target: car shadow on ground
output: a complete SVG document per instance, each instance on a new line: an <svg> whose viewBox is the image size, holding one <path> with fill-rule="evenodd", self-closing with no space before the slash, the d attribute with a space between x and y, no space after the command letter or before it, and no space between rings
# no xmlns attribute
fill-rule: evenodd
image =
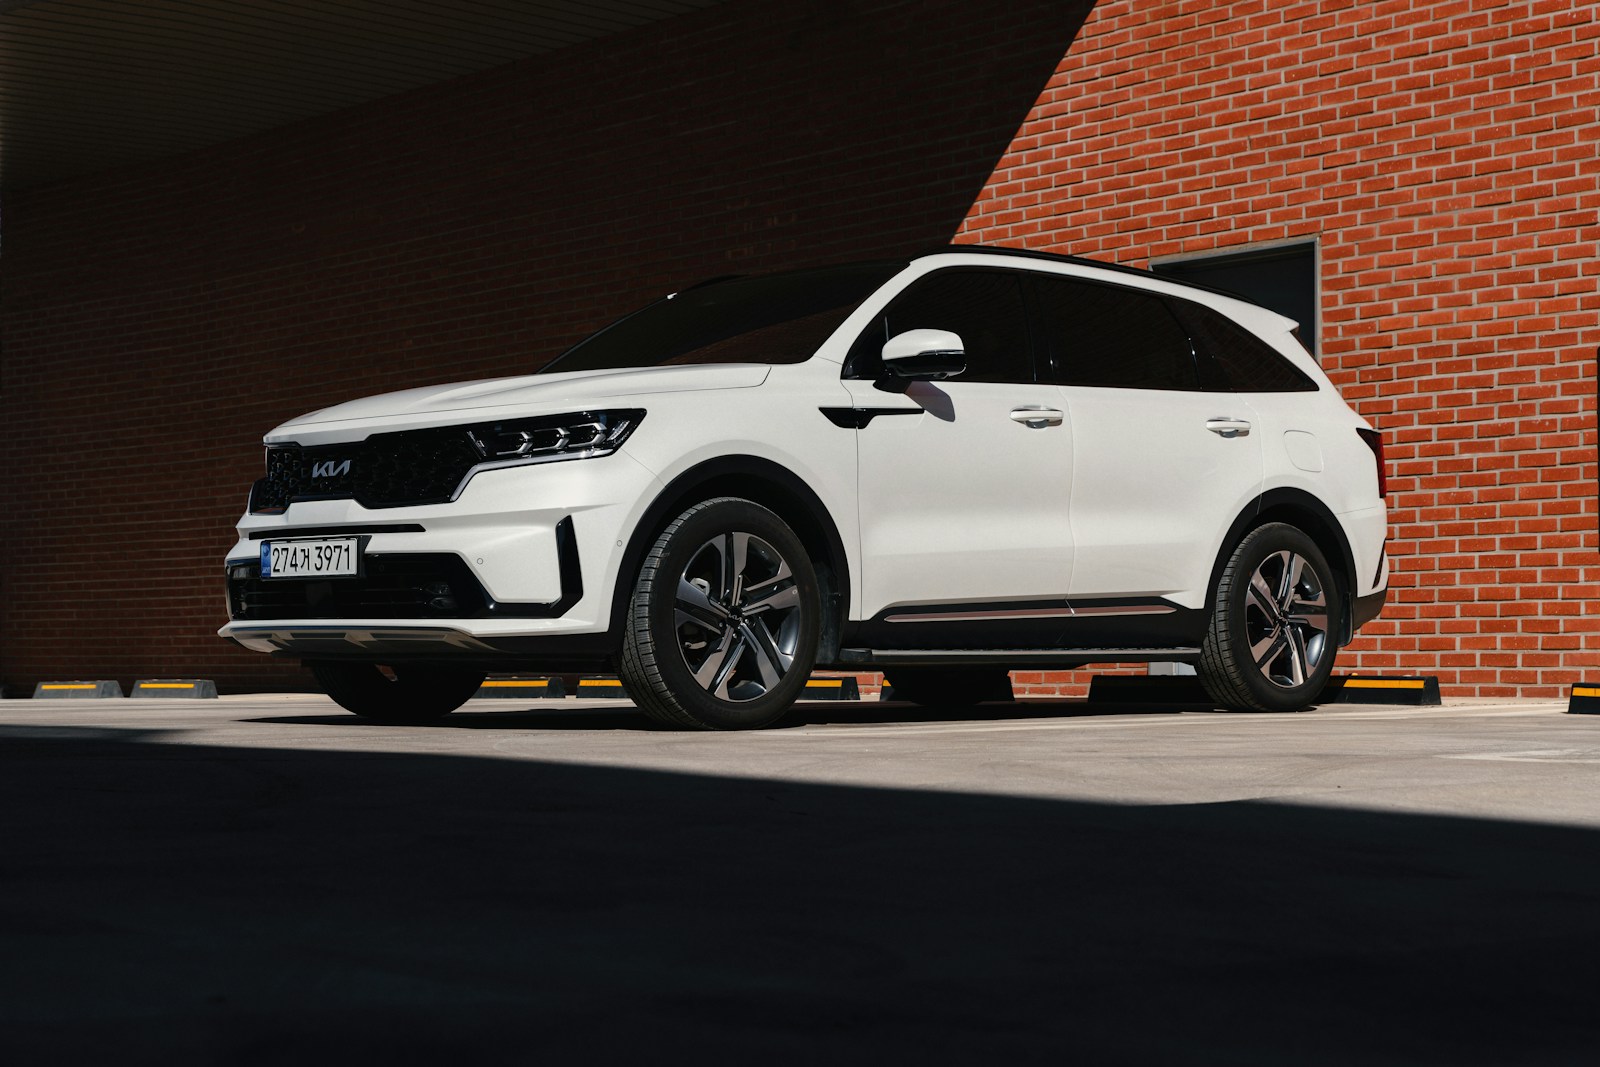
<svg viewBox="0 0 1600 1067"><path fill-rule="evenodd" d="M1109 716L1144 716L1217 711L1213 706L1197 704L1111 702L1091 703L1082 700L1065 699L955 706L923 706L901 701L801 701L782 721L769 729L787 729L811 725L851 726L961 722L998 722ZM427 725L427 729L584 731L629 730L666 730L632 707L608 706L589 708L554 701L526 703L508 701L509 708L488 710L471 706ZM240 721L266 724L388 727L337 710L331 713L258 716Z"/></svg>
<svg viewBox="0 0 1600 1067"><path fill-rule="evenodd" d="M431 723L404 727L408 729L593 731L625 730L646 730L656 728L642 713L632 708L605 707L582 709L563 707L519 707L502 710L485 711L474 709L461 710ZM258 716L239 720L245 723L355 727L389 730L396 728L339 710L325 714L308 714Z"/></svg>
<svg viewBox="0 0 1600 1067"><path fill-rule="evenodd" d="M855 787L399 751L351 752L187 745L145 731L0 728L0 937L0 1052L8 1062L229 1063L763 1062L768 1063L1422 1063L1593 1062L1593 963L1600 948L1600 835L1588 830L1251 802L1141 806Z"/></svg>

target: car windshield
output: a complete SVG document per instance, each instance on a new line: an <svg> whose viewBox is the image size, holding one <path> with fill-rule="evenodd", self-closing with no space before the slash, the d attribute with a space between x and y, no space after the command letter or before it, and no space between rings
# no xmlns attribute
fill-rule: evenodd
<svg viewBox="0 0 1600 1067"><path fill-rule="evenodd" d="M711 363L798 363L808 358L862 301L906 265L900 262L862 264L713 281L666 297L618 321L574 346L539 371L545 373Z"/></svg>

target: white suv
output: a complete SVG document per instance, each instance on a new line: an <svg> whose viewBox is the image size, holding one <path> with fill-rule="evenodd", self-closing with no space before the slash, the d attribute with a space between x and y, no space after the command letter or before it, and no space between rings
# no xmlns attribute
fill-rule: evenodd
<svg viewBox="0 0 1600 1067"><path fill-rule="evenodd" d="M886 670L897 697L949 704L1010 696L1006 671L1133 661L1191 662L1214 700L1236 709L1291 710L1317 700L1340 646L1379 611L1387 591L1383 462L1379 436L1345 405L1281 316L1233 297L1102 262L959 245L917 259L718 280L668 296L584 340L535 375L416 389L345 403L292 420L267 434L266 476L256 483L226 564L230 621L219 633L250 649L303 659L340 705L376 720L413 722L446 714L474 694L487 671L616 671L641 710L673 727L736 728L767 726L785 714L815 667Z"/></svg>

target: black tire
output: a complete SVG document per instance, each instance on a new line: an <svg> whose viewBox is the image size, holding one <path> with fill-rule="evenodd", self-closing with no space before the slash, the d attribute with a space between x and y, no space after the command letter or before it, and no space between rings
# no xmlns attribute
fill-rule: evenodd
<svg viewBox="0 0 1600 1067"><path fill-rule="evenodd" d="M794 532L773 512L747 500L725 497L704 501L685 511L662 531L645 560L632 593L618 672L624 687L639 708L655 720L680 729L754 729L777 723L802 693L816 658L821 611L818 581L808 553Z"/></svg>
<svg viewBox="0 0 1600 1067"><path fill-rule="evenodd" d="M1236 711L1297 711L1317 701L1333 668L1342 626L1342 597L1334 574L1318 546L1301 529L1282 523L1271 523L1253 530L1237 546L1219 579L1213 612L1197 671L1208 694L1221 705Z"/></svg>
<svg viewBox="0 0 1600 1067"><path fill-rule="evenodd" d="M390 724L419 724L441 719L457 708L477 692L485 676L483 672L441 666L406 664L391 666L393 678L388 677L375 664L338 661L316 661L306 664L328 695L347 710L374 721Z"/></svg>
<svg viewBox="0 0 1600 1067"><path fill-rule="evenodd" d="M969 706L988 701L1010 702L1014 699L1008 670L1001 668L919 668L890 668L886 673L885 682L892 690L891 699L904 700L924 706Z"/></svg>

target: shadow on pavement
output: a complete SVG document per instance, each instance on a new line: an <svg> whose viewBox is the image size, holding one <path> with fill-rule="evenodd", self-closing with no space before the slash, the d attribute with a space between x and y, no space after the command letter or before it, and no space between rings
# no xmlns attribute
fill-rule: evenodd
<svg viewBox="0 0 1600 1067"><path fill-rule="evenodd" d="M786 729L809 725L872 725L962 722L997 722L1106 716L1173 715L1188 711L1216 711L1211 706L1178 704L1088 703L1081 700L1040 701L1030 700L1011 703L993 703L974 706L921 706L905 702L810 701L798 703L785 719L770 729ZM431 728L476 730L491 729L564 730L664 730L633 707L585 707L557 701L524 703L507 701L507 707L490 710L468 707L427 726ZM258 716L240 721L271 724L387 727L339 710L327 714Z"/></svg>
<svg viewBox="0 0 1600 1067"><path fill-rule="evenodd" d="M566 705L554 704L545 707L521 706L491 711L471 709L455 712L438 721L405 729L512 730L528 729L559 731L596 731L617 730L640 731L658 729L641 713L631 707L572 708ZM255 716L238 721L265 724L365 727L376 730L392 730L396 728L346 712L336 711L327 714Z"/></svg>
<svg viewBox="0 0 1600 1067"><path fill-rule="evenodd" d="M1091 703L1081 699L1042 700L1026 699L1013 702L986 703L974 706L948 705L918 705L907 702L817 702L799 704L789 718L805 724L872 725L899 723L983 722L1021 721L1109 716L1172 715L1188 711L1212 711L1210 706L1164 703L1103 702Z"/></svg>
<svg viewBox="0 0 1600 1067"><path fill-rule="evenodd" d="M9 1062L450 1063L610 1061L909 1062L1543 1063L1591 1060L1596 1032L1592 982L1600 938L1600 836L1578 829L1247 803L1144 807L843 787L454 756L211 747L163 743L151 734L0 729L0 1054Z"/></svg>

